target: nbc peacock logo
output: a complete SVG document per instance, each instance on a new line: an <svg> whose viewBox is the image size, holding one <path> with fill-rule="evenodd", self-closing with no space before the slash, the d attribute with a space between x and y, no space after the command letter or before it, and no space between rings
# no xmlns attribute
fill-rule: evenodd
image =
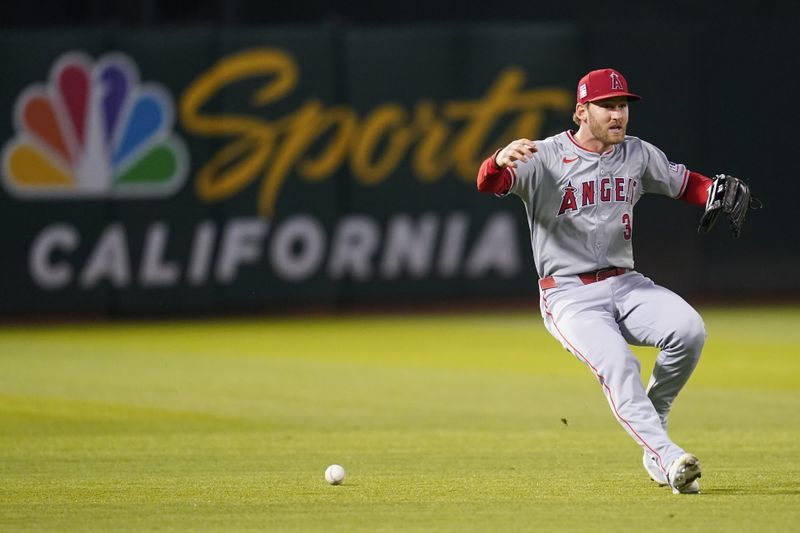
<svg viewBox="0 0 800 533"><path fill-rule="evenodd" d="M48 84L30 84L17 98L13 114L16 135L6 143L3 152L3 181L7 190L18 197L43 199L165 197L177 191L185 180L189 166L188 153L182 140L173 131L175 114L172 97L164 87L155 83L141 83L136 65L128 56L117 52L105 54L95 62L81 52L67 52L52 65Z"/></svg>

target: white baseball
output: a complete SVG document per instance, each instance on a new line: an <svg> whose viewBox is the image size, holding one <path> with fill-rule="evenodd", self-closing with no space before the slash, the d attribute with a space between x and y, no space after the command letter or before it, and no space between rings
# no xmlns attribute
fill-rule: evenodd
<svg viewBox="0 0 800 533"><path fill-rule="evenodd" d="M325 478L327 482L333 485L339 485L344 481L345 477L345 471L343 467L337 464L333 464L328 467L325 472Z"/></svg>

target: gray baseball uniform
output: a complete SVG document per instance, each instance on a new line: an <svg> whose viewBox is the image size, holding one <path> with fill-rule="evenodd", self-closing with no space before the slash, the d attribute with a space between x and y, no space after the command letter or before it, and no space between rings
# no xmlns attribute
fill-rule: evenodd
<svg viewBox="0 0 800 533"><path fill-rule="evenodd" d="M632 269L634 265L631 242L633 223L633 207L643 194L651 192L678 198L682 194L687 182L688 172L684 165L670 163L658 148L635 137L627 136L622 144L613 146L607 153L599 154L585 150L576 143L570 131L536 142L538 153L528 161L510 169L514 178L510 192L520 197L525 204L529 220L535 263L540 277L578 274L612 266Z"/></svg>
<svg viewBox="0 0 800 533"><path fill-rule="evenodd" d="M705 329L699 314L679 296L635 272L632 251L633 206L646 193L656 193L676 198L683 193L689 173L684 165L670 163L661 150L635 137L627 136L624 141L601 154L580 148L571 132L565 132L535 143L538 150L527 162L519 162L516 169L507 167L512 176L510 192L522 198L527 211L534 257L540 278L541 310L546 327L563 346L589 367L599 381L608 402L621 425L644 450L646 466L655 480L665 478L670 464L685 452L667 436L667 417L674 400L696 366L705 340ZM655 346L661 349L646 391L640 379L640 364L628 344ZM617 267L604 273L595 271Z"/></svg>

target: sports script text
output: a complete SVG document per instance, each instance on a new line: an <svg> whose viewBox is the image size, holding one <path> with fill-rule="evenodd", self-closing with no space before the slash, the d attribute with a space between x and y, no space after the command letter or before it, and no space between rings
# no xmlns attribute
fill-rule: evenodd
<svg viewBox="0 0 800 533"><path fill-rule="evenodd" d="M233 138L200 168L195 181L197 194L206 201L223 200L239 193L254 180L261 178L257 210L266 217L273 214L279 194L291 172L310 182L326 180L347 163L351 175L363 185L377 185L387 179L408 155L414 176L422 182L434 182L451 172L467 182L473 179L487 148L504 144L508 139L526 136L537 138L547 111L568 112L572 105L571 95L562 88L544 88L524 90L525 72L513 66L502 71L480 100L437 102L425 98L408 109L396 103L380 104L362 116L346 105L325 105L318 97L307 100L298 109L272 121L264 119L258 112L290 95L298 84L299 70L293 56L279 49L263 48L235 53L222 59L195 79L184 92L180 101L180 119L185 130L199 136ZM226 86L251 78L267 78L262 86L251 95L253 114L213 113L204 108ZM492 144L489 138L501 117L514 116L507 129ZM322 141L323 146L315 153L308 153Z"/></svg>

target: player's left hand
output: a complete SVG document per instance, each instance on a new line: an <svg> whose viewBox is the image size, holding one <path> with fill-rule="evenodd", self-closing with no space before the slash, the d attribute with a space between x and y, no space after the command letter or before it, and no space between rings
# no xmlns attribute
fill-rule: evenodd
<svg viewBox="0 0 800 533"><path fill-rule="evenodd" d="M709 193L706 207L698 228L698 232L707 233L713 226L718 216L723 212L729 219L731 231L737 239L740 235L747 212L751 209L758 209L762 207L762 202L752 196L749 186L741 179L730 175L719 174L714 177Z"/></svg>

